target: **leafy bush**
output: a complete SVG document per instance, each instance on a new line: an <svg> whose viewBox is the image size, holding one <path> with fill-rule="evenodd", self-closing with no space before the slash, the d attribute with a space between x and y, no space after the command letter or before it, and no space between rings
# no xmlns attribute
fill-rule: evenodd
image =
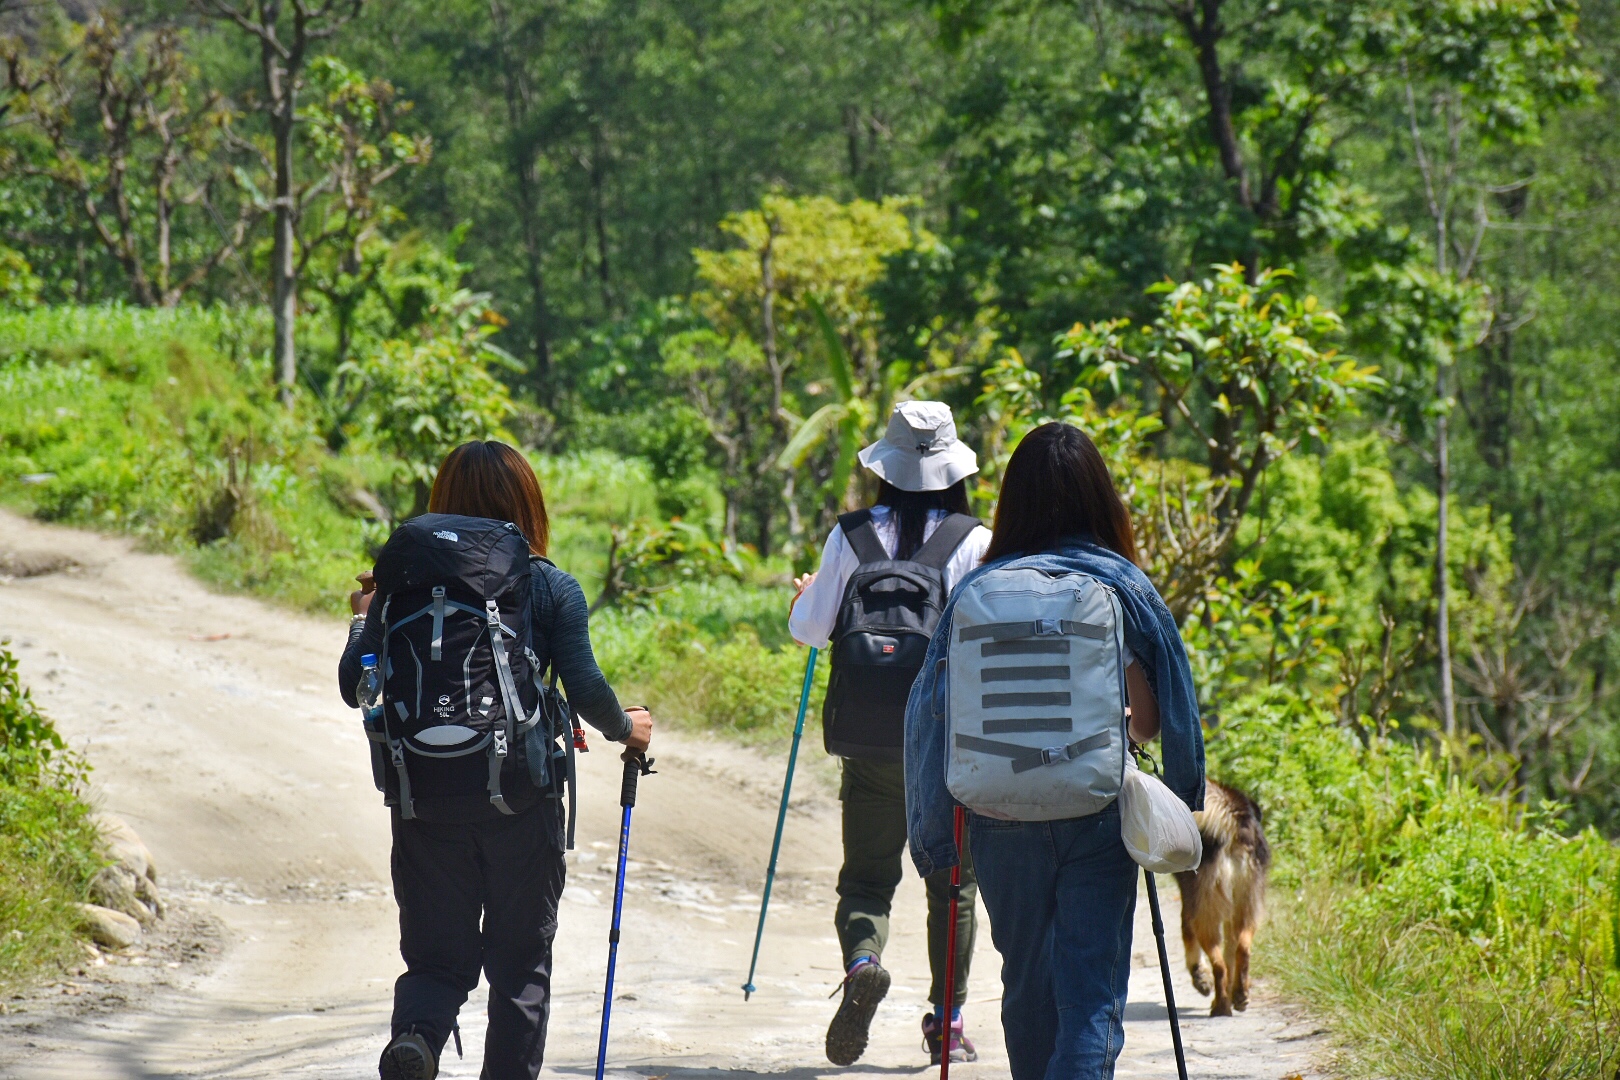
<svg viewBox="0 0 1620 1080"><path fill-rule="evenodd" d="M592 618L592 638L604 671L625 699L646 704L676 723L729 732L751 742L780 741L791 730L803 678L806 650L786 643L785 616L788 590L762 590L732 582L681 585L665 594L651 608L605 611ZM826 690L827 663L820 663L810 705L812 727Z"/></svg>
<svg viewBox="0 0 1620 1080"><path fill-rule="evenodd" d="M88 766L71 752L19 682L16 660L5 641L0 641L0 928L0 989L12 985L73 956L78 918L74 903L83 897L90 877L101 867L100 840L81 792Z"/></svg>
<svg viewBox="0 0 1620 1080"><path fill-rule="evenodd" d="M475 294L457 293L418 335L384 342L361 359L340 366L338 376L355 402L348 411L363 414L368 441L394 462L397 516L413 516L426 511L428 492L442 460L455 447L469 441L504 437L500 425L515 410L508 390L490 371L487 362L511 360L486 339L497 330L498 320Z"/></svg>

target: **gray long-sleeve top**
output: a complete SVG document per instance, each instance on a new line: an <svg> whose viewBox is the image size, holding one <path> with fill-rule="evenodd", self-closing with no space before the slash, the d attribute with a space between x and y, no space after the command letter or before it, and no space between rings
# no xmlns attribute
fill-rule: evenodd
<svg viewBox="0 0 1620 1080"><path fill-rule="evenodd" d="M623 740L633 728L596 662L589 638L588 607L581 587L574 578L545 559L531 558L533 649L544 671L548 662L554 665L571 707L610 741ZM381 618L372 619L369 612L365 621L352 629L339 666L340 690L347 705L357 707L355 692L361 673L360 657L367 653L381 653L382 631Z"/></svg>

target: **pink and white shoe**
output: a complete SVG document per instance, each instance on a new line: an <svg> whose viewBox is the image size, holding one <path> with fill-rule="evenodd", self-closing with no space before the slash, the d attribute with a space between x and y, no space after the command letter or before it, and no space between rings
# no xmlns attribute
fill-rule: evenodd
<svg viewBox="0 0 1620 1080"><path fill-rule="evenodd" d="M963 1019L958 1010L953 1017L950 1038L950 1060L954 1063L977 1061L977 1052L972 1042L965 1034ZM942 1043L941 1022L936 1012L927 1012L922 1021L924 1048L929 1052L931 1065L939 1065L941 1061Z"/></svg>

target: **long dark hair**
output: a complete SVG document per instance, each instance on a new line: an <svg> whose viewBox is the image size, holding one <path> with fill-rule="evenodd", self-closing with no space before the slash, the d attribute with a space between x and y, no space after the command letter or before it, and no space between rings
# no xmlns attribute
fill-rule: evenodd
<svg viewBox="0 0 1620 1080"><path fill-rule="evenodd" d="M541 488L532 467L522 453L508 445L494 440L466 443L452 450L441 465L433 483L428 503L428 512L460 515L513 522L522 531L534 555L546 555L549 544L549 521Z"/></svg>
<svg viewBox="0 0 1620 1080"><path fill-rule="evenodd" d="M902 490L883 480L875 504L889 507L897 516L899 527L899 537L895 558L902 560L911 558L923 544L929 510L941 509L951 513L970 514L965 478L942 490L918 492Z"/></svg>
<svg viewBox="0 0 1620 1080"><path fill-rule="evenodd" d="M986 562L1013 554L1032 554L1056 549L1061 538L1086 535L1134 563L1138 559L1131 520L1098 448L1082 430L1068 423L1052 422L1031 430L1015 449L1004 473L993 529L993 537L984 558Z"/></svg>

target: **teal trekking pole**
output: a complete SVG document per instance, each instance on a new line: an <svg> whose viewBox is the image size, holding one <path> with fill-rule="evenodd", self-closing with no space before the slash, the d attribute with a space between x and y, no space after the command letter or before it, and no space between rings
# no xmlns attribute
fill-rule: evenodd
<svg viewBox="0 0 1620 1080"><path fill-rule="evenodd" d="M775 875L796 761L803 732L809 696L811 691L818 650L812 647L809 651L774 837L768 865L753 951L747 982L742 987L747 1002L755 990L754 979L768 906Z"/></svg>

